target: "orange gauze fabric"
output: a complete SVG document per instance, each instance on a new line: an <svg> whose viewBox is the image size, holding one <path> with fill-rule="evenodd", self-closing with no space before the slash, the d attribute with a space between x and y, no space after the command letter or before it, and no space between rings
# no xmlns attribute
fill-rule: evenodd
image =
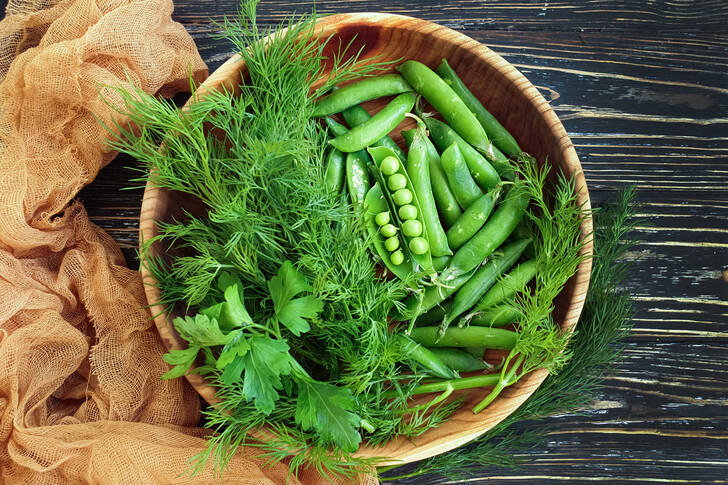
<svg viewBox="0 0 728 485"><path fill-rule="evenodd" d="M171 20L171 0L11 0L0 26L0 482L10 484L133 484L182 483L285 484L289 474L284 464L267 467L251 453L237 453L222 480L216 479L211 466L193 478L183 475L190 458L206 448L205 431L197 427L201 400L183 378L164 382L159 377L169 368L161 359L164 349L147 310L140 275L128 268L116 243L90 221L82 205L72 199L115 156L105 148L106 132L95 117L109 123L112 109L102 101L102 96L112 103L120 101L104 85L130 87L130 82L153 94L170 95L189 87L189 76L200 82L208 72L185 28ZM309 472L299 479L289 478L288 483L323 484L321 477ZM373 477L361 477L361 483L374 483Z"/></svg>

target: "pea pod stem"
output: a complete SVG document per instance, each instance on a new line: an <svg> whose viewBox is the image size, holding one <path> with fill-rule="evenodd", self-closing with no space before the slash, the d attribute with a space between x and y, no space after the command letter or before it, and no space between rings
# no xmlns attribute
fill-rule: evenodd
<svg viewBox="0 0 728 485"><path fill-rule="evenodd" d="M364 123L353 128L346 133L335 138L329 141L330 144L343 152L355 152L370 146L393 130L404 118L406 113L413 108L415 100L415 95L411 93L405 93L399 95L377 113Z"/></svg>
<svg viewBox="0 0 728 485"><path fill-rule="evenodd" d="M468 273L451 280L445 284L437 283L427 287L421 292L412 295L404 300L405 309L401 313L396 319L413 319L430 310L447 299L459 289L464 284L465 284L472 275Z"/></svg>
<svg viewBox="0 0 728 485"><path fill-rule="evenodd" d="M404 79L401 75L395 74L368 77L339 88L317 101L313 116L320 117L329 115L340 112L352 106L377 98L404 93L413 89Z"/></svg>
<svg viewBox="0 0 728 485"><path fill-rule="evenodd" d="M492 143L503 152L508 155L516 157L522 152L514 138L502 125L483 105L473 93L469 90L449 64L445 58L435 71L453 90L472 112L485 131ZM498 164L494 167L498 170Z"/></svg>
<svg viewBox="0 0 728 485"><path fill-rule="evenodd" d="M417 386L412 390L411 395L415 395L446 391L450 386L454 390L460 390L485 387L491 387L496 385L500 378L499 374L487 374L483 375L433 382ZM385 398L393 398L401 395L396 391L387 391L381 394Z"/></svg>
<svg viewBox="0 0 728 485"><path fill-rule="evenodd" d="M413 340L427 347L459 347L478 346L493 349L510 350L515 346L517 338L517 334L509 330L485 327L449 328L445 331L443 335L439 335L437 327L417 327L412 329L410 336Z"/></svg>
<svg viewBox="0 0 728 485"><path fill-rule="evenodd" d="M448 300L436 305L430 310L417 317L416 322L416 326L426 326L435 324L440 322L444 318L446 314L450 309L452 305L452 300Z"/></svg>
<svg viewBox="0 0 728 485"><path fill-rule="evenodd" d="M424 411L428 410L431 407L438 404L446 399L451 395L454 389L451 385L447 385L440 395L428 402L424 403L408 408L406 412L408 413Z"/></svg>
<svg viewBox="0 0 728 485"><path fill-rule="evenodd" d="M478 414L496 399L504 389L517 381L521 376L519 372L519 369L525 358L524 354L519 354L512 366L508 362L514 357L512 352L507 358L498 376L498 380L494 387L488 395L474 407L472 411L474 414Z"/></svg>

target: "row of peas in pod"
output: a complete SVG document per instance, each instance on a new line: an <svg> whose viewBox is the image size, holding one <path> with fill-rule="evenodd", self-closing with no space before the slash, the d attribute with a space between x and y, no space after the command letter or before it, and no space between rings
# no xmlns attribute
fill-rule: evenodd
<svg viewBox="0 0 728 485"><path fill-rule="evenodd" d="M355 208L362 211L374 252L391 274L404 279L415 270L426 276L402 305L404 309L392 316L396 320L410 320L418 326L409 330L409 338L428 352L426 358L412 358L441 378L443 365L455 372L481 368L484 348L510 349L515 343L515 333L498 327L512 323L519 315L507 302L535 276L537 267L532 251L532 235L523 218L530 200L520 186L509 158L522 154L517 142L468 89L445 59L435 71L413 59L398 66L399 73L365 78L334 90L317 103L315 115L324 118L332 134L325 173L328 189L339 194L345 186ZM401 132L407 147L406 152L388 136L408 116L417 121L417 128ZM445 120L411 113L419 95ZM386 96L395 96L373 116L360 103ZM349 128L329 117L340 112ZM475 354L481 364L474 365L471 354Z"/></svg>

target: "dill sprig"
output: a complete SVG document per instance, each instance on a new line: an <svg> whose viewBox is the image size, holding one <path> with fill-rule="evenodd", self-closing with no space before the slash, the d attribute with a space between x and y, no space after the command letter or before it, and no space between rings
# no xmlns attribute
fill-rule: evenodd
<svg viewBox="0 0 728 485"><path fill-rule="evenodd" d="M532 202L527 216L534 238L533 243L538 268L532 288L525 288L516 298L513 305L519 314L516 345L504 360L498 382L491 391L473 410L476 414L484 409L506 388L537 369L545 369L553 376L571 359L572 353L567 347L572 334L561 330L552 318L556 298L560 294L568 280L574 275L580 263L590 256L584 253L584 248L593 235L582 235L580 230L584 219L590 217L590 213L578 203L579 191L574 179L557 172L552 186L547 185L550 169L547 163L539 167L535 158L524 154L513 168L519 175L519 179L511 190L523 191Z"/></svg>
<svg viewBox="0 0 728 485"><path fill-rule="evenodd" d="M635 192L632 187L618 193L615 200L594 211L594 244L595 250L589 290L577 331L566 347L573 356L558 374L549 376L527 401L504 420L484 435L465 446L420 462L413 466L403 467L381 477L383 481L409 478L425 474L439 474L453 481L467 479L481 473L484 466L517 467L521 461L517 455L541 443L552 427L540 418L576 411L587 407L599 394L604 376L608 375L620 358L623 346L622 342L629 334L632 323L633 309L631 295L621 285L631 265L623 256L638 242L628 236L637 223L634 217L639 208L634 204Z"/></svg>

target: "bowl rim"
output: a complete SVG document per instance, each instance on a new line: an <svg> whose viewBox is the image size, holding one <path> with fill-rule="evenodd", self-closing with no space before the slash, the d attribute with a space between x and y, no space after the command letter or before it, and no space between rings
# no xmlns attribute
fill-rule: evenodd
<svg viewBox="0 0 728 485"><path fill-rule="evenodd" d="M486 62L509 82L515 84L524 91L536 111L542 116L556 138L565 163L570 168L580 190L579 201L587 211L591 209L589 194L581 164L574 147L557 115L545 99L526 77L506 60L486 46L462 33L429 21L404 15L375 12L333 14L319 18L316 24L316 35L321 36L335 33L340 26L350 24L377 27L403 28L421 31L424 35L432 36L468 49L483 62ZM424 447L417 444L418 438L410 439L398 436L382 447L361 446L354 456L362 458L384 457L378 465L398 465L424 459L456 448L480 436L504 419L525 401L547 377L547 371L540 369L529 374L519 381L519 388L525 391L509 397L509 408L508 412L484 413L483 425L457 429L453 432L430 441ZM565 323L562 328L570 331L576 326L582 311L591 273L593 246L591 235L593 228L591 217L583 219L580 232L586 243L583 250L586 256L570 281L574 281L579 290L574 289L574 295L569 302ZM142 263L140 268L146 297L159 334L167 350L182 349L178 336L160 301L160 292L151 273ZM245 65L237 52L213 72L198 88L197 95L202 97L208 91L222 88L235 89L237 81L230 81ZM156 235L156 222L154 218L161 189L147 181L143 197L140 216L140 244ZM198 374L185 374L186 378L204 400L211 404L216 402L215 389ZM397 458L383 455L380 451L391 446L400 451ZM152 254L162 252L151 248ZM505 395L494 402L504 401Z"/></svg>

